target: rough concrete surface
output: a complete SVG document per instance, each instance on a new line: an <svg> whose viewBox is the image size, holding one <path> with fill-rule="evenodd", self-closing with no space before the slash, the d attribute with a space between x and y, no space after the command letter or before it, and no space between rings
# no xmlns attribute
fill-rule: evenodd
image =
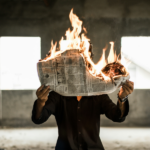
<svg viewBox="0 0 150 150"><path fill-rule="evenodd" d="M0 149L9 150L54 150L58 134L58 131L56 127L52 127L54 128L25 128L11 129L13 128L7 129L0 129ZM106 150L149 150L150 148L150 128L119 128L101 127L100 134L101 139L104 146Z"/></svg>
<svg viewBox="0 0 150 150"><path fill-rule="evenodd" d="M115 42L115 49L118 55L120 53L121 43L121 36L150 36L150 0L91 0L0 0L0 36L37 36L41 37L41 55L43 59L48 52L50 48L50 40L59 41L63 35L64 36L66 30L70 27L69 14L71 8L74 8L74 13L78 15L81 20L83 20L83 25L87 28L87 32L88 38L90 38L93 45L94 54L94 62L96 63L100 58L102 53L102 49L108 44L108 48L106 52L106 57L108 54L109 44L110 40ZM33 102L36 98L35 95L35 91L21 91L2 91L2 100L0 100L0 106L2 102L2 108L0 108L0 125L5 126L34 126L30 118ZM129 98L130 102L130 110L129 114L124 122L120 124L113 122L109 120L104 116L102 116L102 126L150 126L150 108L149 110L150 102L150 94L149 90L139 90L134 91ZM42 125L49 126L56 125L54 118L51 116L49 120ZM117 94L115 91L112 95L113 99L112 100L116 102L117 98ZM45 1L49 2L45 5Z"/></svg>

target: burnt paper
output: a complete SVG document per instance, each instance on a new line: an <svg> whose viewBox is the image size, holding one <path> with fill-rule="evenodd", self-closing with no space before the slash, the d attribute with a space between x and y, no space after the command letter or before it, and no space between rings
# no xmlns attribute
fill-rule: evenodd
<svg viewBox="0 0 150 150"><path fill-rule="evenodd" d="M41 61L37 63L37 68L38 74L41 84L50 85L51 90L52 90L64 96L85 96L98 95L111 93L113 92L120 86L129 79L129 75L127 76L119 76L109 81L105 81L95 77L90 74L86 67L83 57L80 55L79 50L75 49L73 50L68 50L53 59L45 61Z"/></svg>

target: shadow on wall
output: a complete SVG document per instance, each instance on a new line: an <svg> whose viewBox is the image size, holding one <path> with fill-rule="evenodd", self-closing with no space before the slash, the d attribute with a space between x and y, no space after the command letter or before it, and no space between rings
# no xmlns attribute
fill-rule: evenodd
<svg viewBox="0 0 150 150"><path fill-rule="evenodd" d="M11 127L32 127L37 126L35 127L52 126L56 126L56 122L54 116L51 116L48 120L48 121L41 125L35 125L31 120L31 113L34 101L35 101L36 97L35 92L37 91L28 90L22 91L24 90L14 90L10 91L2 91L2 117L1 124L2 126ZM117 123L113 122L105 117L105 115L101 115L101 125L104 126L122 126L126 127L131 126L137 127L144 126L150 126L150 108L149 110L150 102L150 94L149 90L135 90L129 97L130 110L128 115L126 119L123 123ZM117 103L117 95L118 91L114 92L115 93L110 94L110 98L115 102L113 103Z"/></svg>

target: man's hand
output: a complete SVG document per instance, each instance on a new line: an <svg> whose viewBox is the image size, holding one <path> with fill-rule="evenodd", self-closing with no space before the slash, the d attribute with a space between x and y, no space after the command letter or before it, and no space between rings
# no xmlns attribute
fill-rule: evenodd
<svg viewBox="0 0 150 150"><path fill-rule="evenodd" d="M119 98L123 99L124 98L128 95L132 93L134 88L134 83L128 80L127 79L126 83L123 84L120 90L119 94Z"/></svg>
<svg viewBox="0 0 150 150"><path fill-rule="evenodd" d="M50 86L46 86L44 89L44 85L42 85L37 89L36 94L38 98L38 100L37 101L43 105L45 105L45 103L48 99L48 95L50 91Z"/></svg>

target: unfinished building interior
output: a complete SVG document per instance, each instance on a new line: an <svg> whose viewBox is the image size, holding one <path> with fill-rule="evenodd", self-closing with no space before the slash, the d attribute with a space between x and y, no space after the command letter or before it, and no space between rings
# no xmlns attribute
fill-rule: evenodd
<svg viewBox="0 0 150 150"><path fill-rule="evenodd" d="M93 45L94 59L95 64L99 60L102 54L103 48L107 47L109 50L110 45L109 42L114 41L114 48L117 54L121 52L122 40L125 37L150 37L150 0L91 0L13 0L0 0L0 40L4 37L39 37L40 51L38 51L40 59L45 57L49 50L51 45L51 40L58 41L65 35L65 31L70 27L69 14L70 10L73 8L75 14L83 21L83 25L87 31L87 35ZM41 125L35 125L31 120L31 113L34 101L36 100L36 90L38 87L33 86L23 89L15 89L7 87L3 88L1 85L2 81L4 85L10 83L1 80L3 75L1 72L4 66L5 61L11 63L7 58L10 54L8 49L7 55L1 55L0 58L3 62L0 61L0 149L14 150L33 149L41 150L44 149L55 149L55 145L57 138L57 131L55 118L51 116L48 121ZM150 47L146 47L146 51L144 46L140 48L141 58L139 58L137 63L130 59L131 64L140 69L140 71L144 71L147 77L141 78L135 81L140 83L144 86L135 87L134 92L129 97L130 110L128 115L123 123L116 123L109 120L103 115L101 118L101 128L102 126L101 138L104 143L104 147L108 150L124 150L129 149L143 150L141 149L149 150L150 148L150 123L150 86L147 78L150 78L150 70L143 65L139 65L143 60L149 64L149 59L145 60L149 55ZM30 56L30 52L24 56L24 52L21 48L19 53L13 52L11 56L15 62L19 57L23 57L27 62ZM117 104L117 96L118 90L108 95ZM135 49L139 42L135 42L134 57L138 57ZM116 132L116 137L111 137L110 132ZM33 85L32 80L28 80L28 85ZM23 43L20 47L24 47L27 43ZM23 66L26 71L29 66ZM106 56L108 56L108 49L106 51ZM30 136L31 132L35 137ZM0 54L2 54L2 49L0 49ZM137 71L135 76L138 77ZM10 73L7 78L11 77ZM30 75L30 71L26 73Z"/></svg>

